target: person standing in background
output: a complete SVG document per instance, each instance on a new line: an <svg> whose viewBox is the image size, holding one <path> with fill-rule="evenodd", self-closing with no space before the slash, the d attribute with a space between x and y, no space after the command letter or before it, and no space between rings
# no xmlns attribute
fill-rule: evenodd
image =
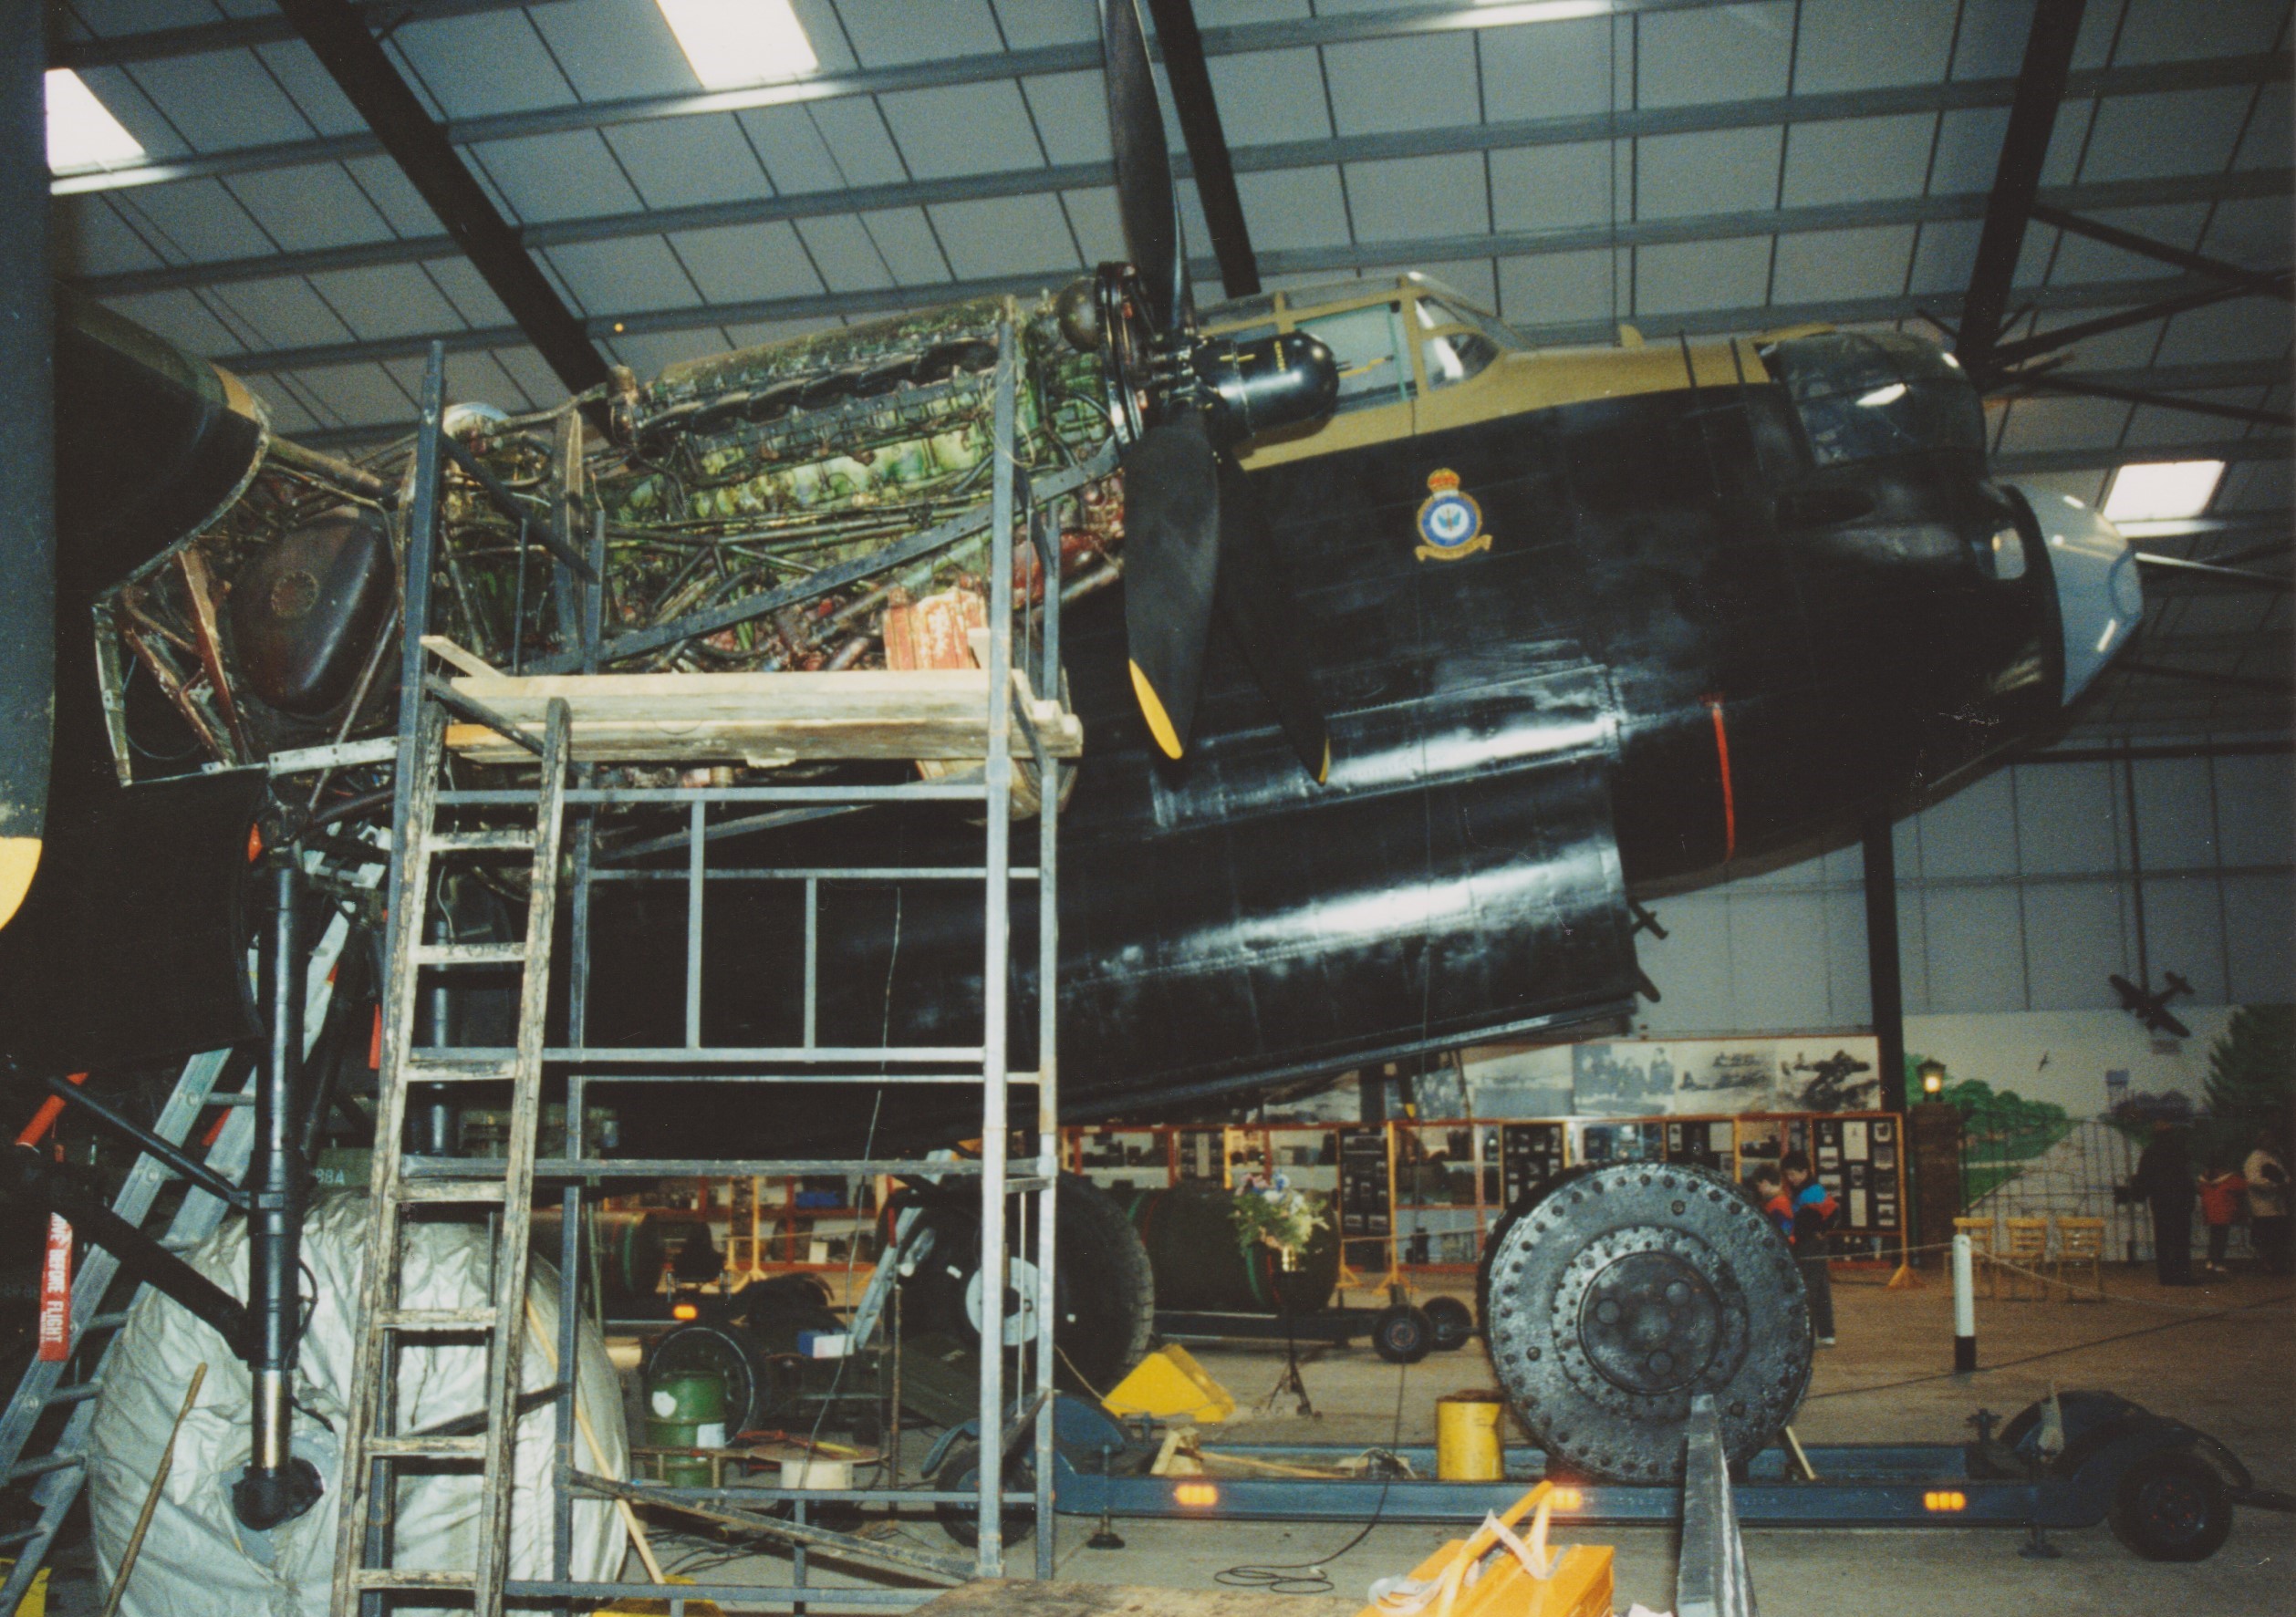
<svg viewBox="0 0 2296 1617"><path fill-rule="evenodd" d="M2201 1177L2198 1187L2202 1215L2208 1229L2207 1273L2228 1274L2225 1262L2231 1228L2240 1215L2246 1181L2240 1171L2229 1166L2221 1166Z"/></svg>
<svg viewBox="0 0 2296 1617"><path fill-rule="evenodd" d="M1756 1167L1746 1182L1750 1194L1771 1219L1791 1248L1794 1239L1794 1221L1792 1202L1786 1191L1782 1174L1775 1164L1763 1164Z"/></svg>
<svg viewBox="0 0 2296 1617"><path fill-rule="evenodd" d="M2250 1240L2265 1273L2285 1276L2291 1270L2290 1169L2270 1130L2260 1134L2243 1168L2250 1222Z"/></svg>
<svg viewBox="0 0 2296 1617"><path fill-rule="evenodd" d="M2166 1118L2154 1121L2152 1137L2139 1156L2133 1187L2149 1205L2156 1250L2156 1279L2163 1287L2187 1287L2195 1284L2191 1272L2192 1215L2197 1180L2187 1132Z"/></svg>
<svg viewBox="0 0 2296 1617"><path fill-rule="evenodd" d="M1780 1161L1792 1210L1794 1255L1808 1293L1814 1335L1819 1346L1835 1345L1835 1325L1831 1290L1826 1233L1835 1219L1839 1205L1826 1186L1815 1177L1807 1152L1789 1151Z"/></svg>

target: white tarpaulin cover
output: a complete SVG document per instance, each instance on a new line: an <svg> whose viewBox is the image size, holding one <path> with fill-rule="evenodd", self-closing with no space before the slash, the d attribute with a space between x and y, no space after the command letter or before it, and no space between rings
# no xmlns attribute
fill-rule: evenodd
<svg viewBox="0 0 2296 1617"><path fill-rule="evenodd" d="M107 1358L90 1433L88 1493L101 1586L111 1581L196 1365L208 1364L204 1385L177 1442L174 1463L121 1608L126 1617L327 1617L336 1544L338 1452L355 1348L355 1315L371 1224L364 1196L338 1196L318 1202L306 1224L304 1294L310 1311L295 1380L295 1451L317 1467L327 1492L312 1511L266 1535L249 1533L234 1517L228 1494L249 1457L250 1374L213 1331L155 1291L145 1289ZM480 1482L475 1468L410 1476L398 1486L397 1565L468 1569L473 1552ZM400 1306L433 1310L487 1304L488 1241L476 1226L409 1222ZM415 1340L400 1353L398 1430L412 1433L482 1408L484 1347L475 1340ZM511 1562L513 1578L548 1576L555 1405L544 1402L517 1425ZM585 1470L624 1477L629 1458L620 1394L597 1330L586 1321L579 1332L578 1402L607 1453L599 1456L577 1434L576 1463ZM572 1576L591 1581L618 1576L626 1541L609 1502L587 1499L575 1504ZM558 1290L555 1269L534 1262L522 1384L532 1391L554 1383ZM244 1219L234 1218L186 1257L234 1296L246 1296L247 1241Z"/></svg>

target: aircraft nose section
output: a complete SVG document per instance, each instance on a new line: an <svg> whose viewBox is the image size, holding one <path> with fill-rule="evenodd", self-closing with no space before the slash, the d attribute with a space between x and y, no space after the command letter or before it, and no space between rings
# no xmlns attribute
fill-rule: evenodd
<svg viewBox="0 0 2296 1617"><path fill-rule="evenodd" d="M2142 620L2144 602L2138 565L2133 546L2113 523L2081 500L2053 492L2036 492L2026 497L2038 522L2058 604L2063 639L2062 705L2073 703L2125 644Z"/></svg>

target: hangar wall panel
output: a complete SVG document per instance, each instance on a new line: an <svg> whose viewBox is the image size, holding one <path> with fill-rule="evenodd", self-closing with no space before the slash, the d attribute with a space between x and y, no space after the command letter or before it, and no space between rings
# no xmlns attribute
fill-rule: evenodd
<svg viewBox="0 0 2296 1617"><path fill-rule="evenodd" d="M2196 1006L2289 1000L2296 991L2296 768L2285 753L2233 753L2180 758L2023 762L2000 771L1896 825L1902 975L1907 1016L2113 1010L2120 1004L2110 976L2161 981L2173 970L2193 986L2178 1003ZM1860 851L1853 846L1654 905L1668 938L1640 938L1640 960L1663 997L1641 1009L1637 1029L1660 1033L1769 1031L1867 1026L1871 1017Z"/></svg>

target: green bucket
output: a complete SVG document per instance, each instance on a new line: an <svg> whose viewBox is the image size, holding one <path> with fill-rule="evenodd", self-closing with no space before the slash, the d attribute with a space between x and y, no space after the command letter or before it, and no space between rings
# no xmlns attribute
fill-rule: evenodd
<svg viewBox="0 0 2296 1617"><path fill-rule="evenodd" d="M723 1376L713 1372L678 1369L654 1378L647 1388L646 1443L650 1446L670 1448L714 1448L725 1446L727 1403ZM711 1467L707 1460L665 1456L656 1456L661 1480L670 1486L700 1487L712 1486Z"/></svg>

